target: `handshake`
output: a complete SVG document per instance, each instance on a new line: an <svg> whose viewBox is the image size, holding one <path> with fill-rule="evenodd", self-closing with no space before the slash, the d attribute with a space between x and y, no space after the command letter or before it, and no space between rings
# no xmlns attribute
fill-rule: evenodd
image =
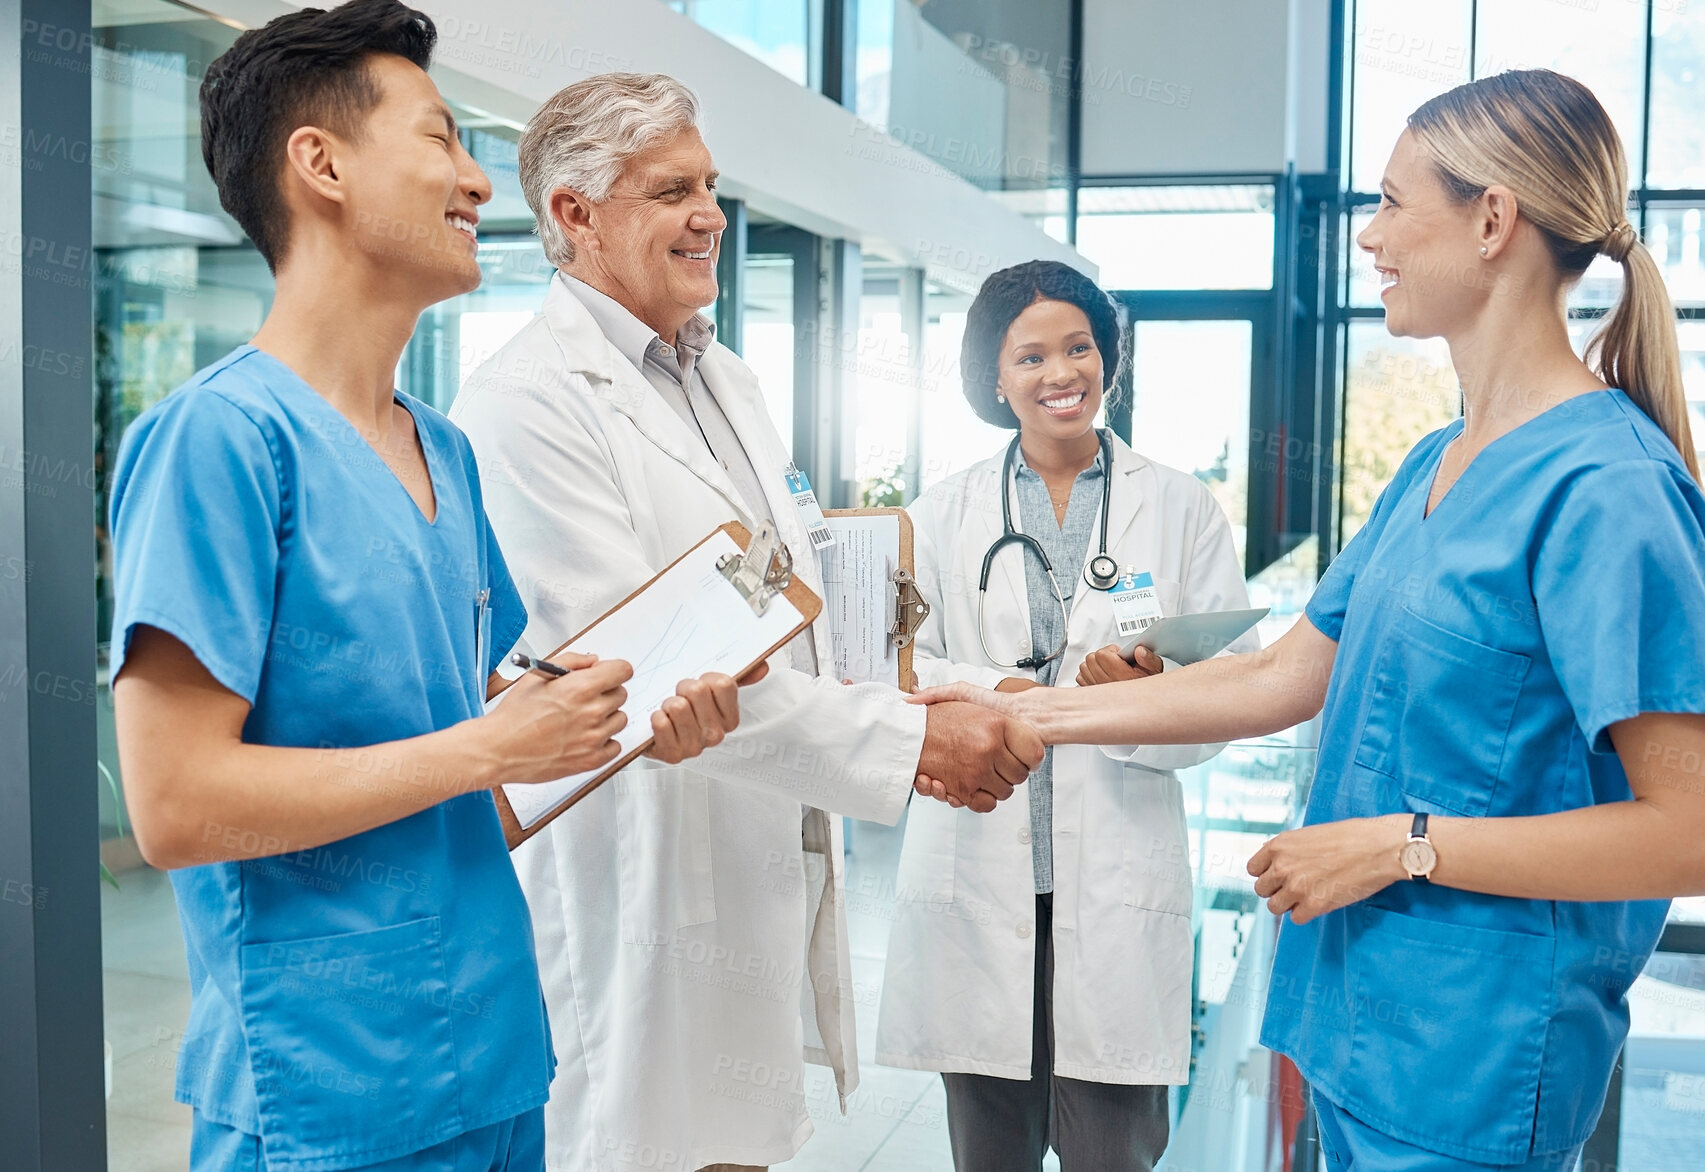
<svg viewBox="0 0 1705 1172"><path fill-rule="evenodd" d="M914 785L917 793L984 814L993 810L997 802L1010 798L1015 789L1042 760L1045 746L1036 731L1019 719L964 701L932 702L927 710L926 734Z"/></svg>

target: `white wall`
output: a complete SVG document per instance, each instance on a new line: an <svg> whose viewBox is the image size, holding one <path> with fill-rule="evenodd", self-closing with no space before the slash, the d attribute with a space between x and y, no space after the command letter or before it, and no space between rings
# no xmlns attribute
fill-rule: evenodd
<svg viewBox="0 0 1705 1172"><path fill-rule="evenodd" d="M758 210L823 235L853 239L929 269L931 277L957 288L974 289L993 270L1036 257L1058 258L1094 276L1095 266L953 173L861 122L848 110L796 84L655 0L415 0L437 23L440 35L433 73L447 98L519 124L560 87L590 74L612 70L659 71L677 77L697 91L706 113L706 138L721 172L721 189ZM196 0L202 7L248 26L295 8L281 0Z"/></svg>
<svg viewBox="0 0 1705 1172"><path fill-rule="evenodd" d="M1167 174L1200 175L1280 172L1294 159L1303 171L1323 169L1327 81L1329 0L1086 0L1082 81L1084 89L1082 166L1085 174Z"/></svg>

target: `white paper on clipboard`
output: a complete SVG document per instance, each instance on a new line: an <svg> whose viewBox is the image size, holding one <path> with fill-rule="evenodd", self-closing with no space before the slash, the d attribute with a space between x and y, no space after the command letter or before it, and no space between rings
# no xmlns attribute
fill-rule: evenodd
<svg viewBox="0 0 1705 1172"><path fill-rule="evenodd" d="M623 709L629 721L616 739L624 756L651 738L651 717L683 680L714 672L737 675L805 620L801 612L785 594L774 594L765 614L759 616L716 566L723 554L741 554L740 546L725 532L717 532L622 606L583 633L567 650L629 661L634 670ZM522 829L528 829L605 770L595 769L550 782L503 786L504 795ZM502 701L504 692L487 709Z"/></svg>
<svg viewBox="0 0 1705 1172"><path fill-rule="evenodd" d="M827 622L834 652L834 678L900 685L900 658L889 634L894 620L894 572L901 567L901 520L897 514L827 516L826 522L836 535L836 543L819 552L824 584L823 620Z"/></svg>

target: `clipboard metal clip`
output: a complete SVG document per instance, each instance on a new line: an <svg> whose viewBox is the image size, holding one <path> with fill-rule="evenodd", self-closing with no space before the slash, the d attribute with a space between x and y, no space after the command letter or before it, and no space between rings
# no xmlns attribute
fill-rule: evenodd
<svg viewBox="0 0 1705 1172"><path fill-rule="evenodd" d="M895 618L889 632L890 640L897 649L904 649L912 643L919 628L930 613L930 605L923 597L913 576L904 569L896 569L891 577L895 588Z"/></svg>
<svg viewBox="0 0 1705 1172"><path fill-rule="evenodd" d="M764 615L774 595L786 590L792 583L792 554L780 540L774 522L766 521L752 538L744 554L725 553L717 562L717 569L743 596L756 614Z"/></svg>

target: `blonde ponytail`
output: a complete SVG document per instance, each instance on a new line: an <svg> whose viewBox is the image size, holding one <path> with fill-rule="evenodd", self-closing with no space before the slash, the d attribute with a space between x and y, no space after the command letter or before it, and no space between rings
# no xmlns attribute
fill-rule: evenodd
<svg viewBox="0 0 1705 1172"><path fill-rule="evenodd" d="M1683 384L1674 310L1656 262L1624 216L1628 188L1625 155L1614 125L1592 92L1573 79L1545 69L1500 73L1460 86L1425 103L1407 120L1411 134L1432 156L1447 189L1462 201L1474 200L1495 183L1512 189L1520 212L1544 233L1554 259L1563 275L1578 278L1600 252L1624 266L1623 295L1587 348L1586 364L1607 384L1621 389L1669 436L1696 482L1700 479Z"/></svg>
<svg viewBox="0 0 1705 1172"><path fill-rule="evenodd" d="M1656 260L1636 237L1621 260L1625 278L1621 297L1587 347L1586 364L1608 385L1620 388L1671 438L1696 482L1701 479L1685 396L1674 309Z"/></svg>

